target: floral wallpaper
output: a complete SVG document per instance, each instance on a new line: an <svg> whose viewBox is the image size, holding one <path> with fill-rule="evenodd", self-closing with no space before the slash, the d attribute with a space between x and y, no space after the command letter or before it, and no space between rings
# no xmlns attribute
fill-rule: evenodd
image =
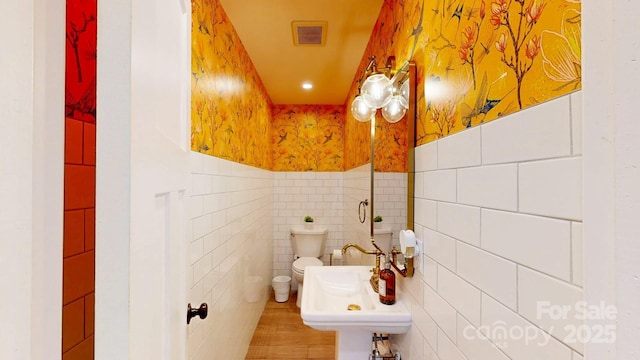
<svg viewBox="0 0 640 360"><path fill-rule="evenodd" d="M65 112L67 117L86 122L95 123L96 117L96 69L97 49L96 45L97 39L97 6L95 0L74 0L67 3L66 40L66 66L65 71L66 75L65 88Z"/></svg>
<svg viewBox="0 0 640 360"><path fill-rule="evenodd" d="M218 0L192 0L192 111L191 150L249 165L267 169L271 169L271 137L270 120L272 116L272 103L251 61L238 36Z"/></svg>
<svg viewBox="0 0 640 360"><path fill-rule="evenodd" d="M273 163L272 170L277 171L344 171L344 106L326 105L276 105L273 110L272 133L272 154Z"/></svg>
<svg viewBox="0 0 640 360"><path fill-rule="evenodd" d="M407 172L407 146L408 142L406 117L400 121L393 124L389 123L378 113L376 119L374 161L375 170L379 172ZM345 143L344 147L345 161L345 170L350 169L369 162L370 154L370 136L371 124L356 121L348 110L345 125Z"/></svg>
<svg viewBox="0 0 640 360"><path fill-rule="evenodd" d="M557 97L581 88L581 0L385 0L344 107L273 105L250 59L218 0L193 0L192 111L192 150L246 164L279 171L332 171L347 170L369 162L370 150L370 124L357 122L347 109L357 93L358 82L372 55L382 67L388 56L395 55L397 67L409 59L417 64L418 80L415 88L418 105L416 115L416 145L423 144ZM407 118L395 124L389 124L378 114L376 122L375 161L377 171L407 171Z"/></svg>
<svg viewBox="0 0 640 360"><path fill-rule="evenodd" d="M557 97L581 88L581 5L579 0L385 0L346 103L350 104L357 93L357 83L372 54L382 66L389 55L395 55L398 66L408 60L416 61L418 72L416 91L418 102L416 130L417 145L423 144ZM348 113L346 127L345 165L348 169L368 162L368 153L358 149L368 127L358 124ZM390 137L396 138L395 134L385 134L381 143L391 144L402 155L403 145L391 143ZM378 123L385 121L379 115Z"/></svg>

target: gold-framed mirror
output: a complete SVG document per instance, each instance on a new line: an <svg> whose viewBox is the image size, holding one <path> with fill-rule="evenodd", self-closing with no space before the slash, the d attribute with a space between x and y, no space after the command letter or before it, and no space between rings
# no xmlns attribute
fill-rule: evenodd
<svg viewBox="0 0 640 360"><path fill-rule="evenodd" d="M408 97L408 104L406 112L403 118L406 123L406 154L401 154L407 158L401 160L406 162L406 172L386 171L377 167L375 159L381 157L376 152L385 150L376 145L377 133L385 130L382 125L383 119L378 118L371 125L371 137L370 190L369 199L374 200L369 203L370 216L368 220L370 238L379 237L381 232L391 231L391 246L398 245L398 235L400 230L414 230L414 192L415 176L414 155L416 139L415 135L417 106L416 102L417 96L416 90L417 74L415 62L407 61L395 71L391 79L392 83L407 84ZM381 226L376 226L374 219L379 216L383 220ZM385 253L391 248L384 248ZM390 124L391 128L396 124ZM392 156L390 153L384 156Z"/></svg>

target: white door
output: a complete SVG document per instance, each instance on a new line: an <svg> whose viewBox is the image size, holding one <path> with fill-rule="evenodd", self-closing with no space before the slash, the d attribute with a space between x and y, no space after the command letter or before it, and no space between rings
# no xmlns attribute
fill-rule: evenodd
<svg viewBox="0 0 640 360"><path fill-rule="evenodd" d="M0 61L0 359L60 360L61 349L63 220L64 129L64 70L65 2L60 0L23 0L19 1L0 1L0 43L2 47Z"/></svg>
<svg viewBox="0 0 640 360"><path fill-rule="evenodd" d="M191 6L189 0L172 0L160 2L152 0L119 0L98 2L98 123L96 293L96 359L126 358L131 359L178 360L186 358L186 251L185 207L188 179L188 164L190 117L190 54Z"/></svg>

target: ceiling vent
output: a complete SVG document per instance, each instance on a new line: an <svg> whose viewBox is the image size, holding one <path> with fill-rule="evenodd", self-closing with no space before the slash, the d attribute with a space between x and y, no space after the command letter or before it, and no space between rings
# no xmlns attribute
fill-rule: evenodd
<svg viewBox="0 0 640 360"><path fill-rule="evenodd" d="M326 21L293 21L292 24L293 41L295 46L324 46L326 41L327 23Z"/></svg>

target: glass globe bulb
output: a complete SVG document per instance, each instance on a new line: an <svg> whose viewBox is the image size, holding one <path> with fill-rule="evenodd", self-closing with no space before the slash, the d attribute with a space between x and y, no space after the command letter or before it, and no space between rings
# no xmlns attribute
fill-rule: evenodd
<svg viewBox="0 0 640 360"><path fill-rule="evenodd" d="M377 109L383 107L391 98L393 90L391 82L389 78L383 74L375 74L368 77L363 84L361 88L361 93L365 102L370 108Z"/></svg>
<svg viewBox="0 0 640 360"><path fill-rule="evenodd" d="M402 119L406 112L406 108L402 104L402 95L394 95L389 101L382 109L382 114L385 119L390 123L396 123Z"/></svg>
<svg viewBox="0 0 640 360"><path fill-rule="evenodd" d="M362 96L358 95L354 99L351 105L351 112L355 119L361 122L366 122L370 121L376 110L369 107L365 102Z"/></svg>
<svg viewBox="0 0 640 360"><path fill-rule="evenodd" d="M410 81L408 78L402 85L400 89L401 101L402 106L403 106L408 109L409 105L410 91Z"/></svg>

